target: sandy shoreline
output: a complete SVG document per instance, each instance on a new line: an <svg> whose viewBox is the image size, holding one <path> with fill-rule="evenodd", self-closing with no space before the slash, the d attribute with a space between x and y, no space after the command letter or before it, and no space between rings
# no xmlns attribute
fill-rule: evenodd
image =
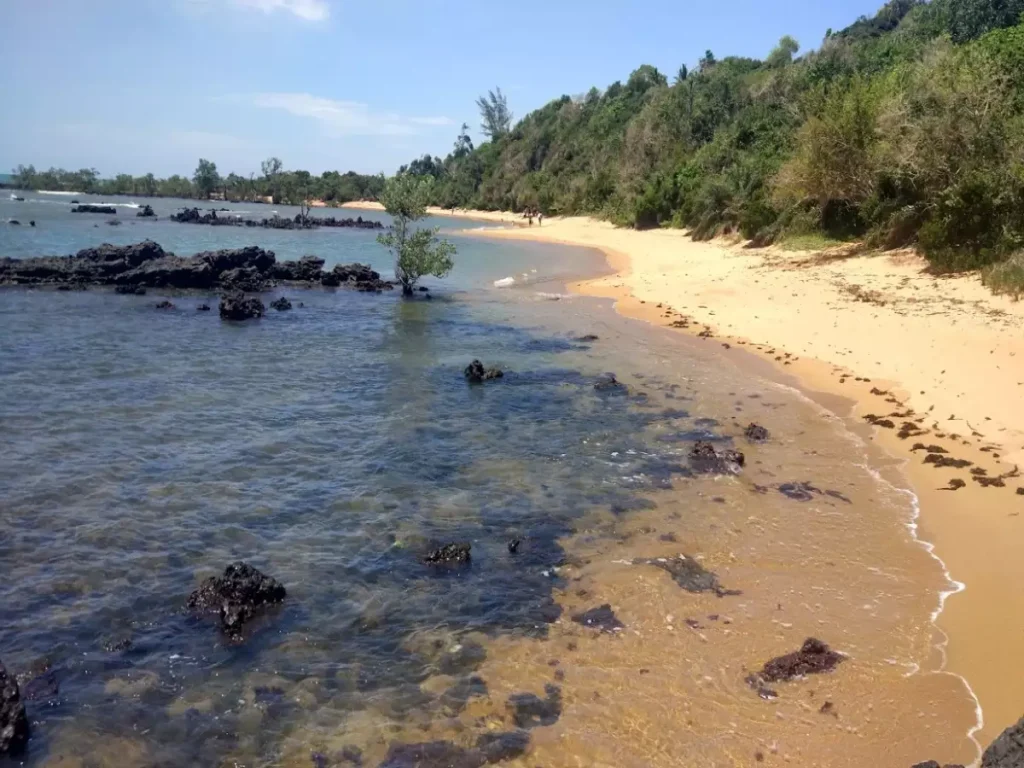
<svg viewBox="0 0 1024 768"><path fill-rule="evenodd" d="M1024 698L1012 683L1024 670L1017 651L1024 628L1024 595L1016 586L1024 575L1024 562L1017 555L1024 540L1020 511L1024 509L1024 478L1012 476L985 486L980 482L1011 473L1024 456L1024 305L990 295L976 277L937 278L924 273L924 261L911 253L852 255L840 251L821 254L743 248L741 244L694 242L678 231L635 232L586 218L548 219L542 227L524 227L521 217L506 213L457 211L454 215L508 226L471 234L593 247L603 251L616 273L572 287L583 293L614 298L618 312L662 326L677 324L681 332L707 335L706 342L754 352L896 459L919 498L918 538L929 545L961 590L947 596L938 619L939 666L966 679L983 708L984 724L976 736L984 746L1024 713ZM918 444L941 447L943 456L971 462L970 466L940 468L923 462L929 451L911 449ZM868 426L863 420L868 413L887 419L894 428ZM960 490L946 490L953 479L966 483ZM431 210L432 215L453 215L451 211Z"/></svg>

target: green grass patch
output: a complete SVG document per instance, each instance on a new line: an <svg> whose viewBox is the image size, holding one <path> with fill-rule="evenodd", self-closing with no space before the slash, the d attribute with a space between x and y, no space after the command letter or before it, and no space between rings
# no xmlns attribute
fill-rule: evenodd
<svg viewBox="0 0 1024 768"><path fill-rule="evenodd" d="M1024 295L1024 251L1018 251L1005 260L986 267L982 270L982 282L995 294L1004 294L1011 295L1015 300Z"/></svg>
<svg viewBox="0 0 1024 768"><path fill-rule="evenodd" d="M778 245L784 250L791 251L821 251L848 244L848 241L838 240L819 233L791 235L785 235L778 241Z"/></svg>

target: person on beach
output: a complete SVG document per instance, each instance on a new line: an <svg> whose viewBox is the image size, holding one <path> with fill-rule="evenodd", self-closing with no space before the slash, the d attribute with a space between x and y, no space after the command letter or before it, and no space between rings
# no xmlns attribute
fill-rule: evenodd
<svg viewBox="0 0 1024 768"><path fill-rule="evenodd" d="M543 222L543 213L539 211L538 212L538 226L541 227Z"/></svg>

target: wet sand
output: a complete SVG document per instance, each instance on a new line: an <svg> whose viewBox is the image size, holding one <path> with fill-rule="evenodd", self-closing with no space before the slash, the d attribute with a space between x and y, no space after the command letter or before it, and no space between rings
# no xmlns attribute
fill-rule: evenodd
<svg viewBox="0 0 1024 768"><path fill-rule="evenodd" d="M1024 629L1024 598L1017 586L1024 572L1018 553L1022 542L1023 480L1015 475L1024 442L1024 403L1019 389L1024 383L1024 306L988 294L976 277L936 278L925 273L923 260L910 253L862 255L841 250L823 254L789 253L776 249L745 249L741 244L694 243L678 232L635 233L586 219L550 220L541 228L523 228L518 216L480 213L481 218L517 226L480 235L548 240L597 247L605 252L615 274L575 286L586 294L613 297L620 313L696 335L728 355L752 353L774 367L776 373L845 420L850 428L880 448L879 461L910 482L921 507L914 529L956 581L953 590L940 585L936 597L937 633L929 664L967 681L981 705L985 722L975 736L985 745L1024 712L1024 700L1014 683L1023 671L1017 648ZM934 458L968 461L963 467L936 467ZM918 758L954 759L931 752L920 742ZM882 417L882 427L868 426L864 416Z"/></svg>

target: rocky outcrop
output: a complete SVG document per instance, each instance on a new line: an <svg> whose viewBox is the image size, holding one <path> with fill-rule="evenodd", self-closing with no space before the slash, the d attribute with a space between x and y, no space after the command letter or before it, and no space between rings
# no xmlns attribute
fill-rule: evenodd
<svg viewBox="0 0 1024 768"><path fill-rule="evenodd" d="M764 698L775 698L777 695L775 691L767 687L768 683L787 681L810 674L819 674L829 672L845 660L845 656L832 650L827 644L814 638L808 638L799 650L770 660L763 667L759 672L748 675L745 681Z"/></svg>
<svg viewBox="0 0 1024 768"><path fill-rule="evenodd" d="M29 726L18 685L14 676L9 674L0 661L0 757L10 754L17 754L24 748L29 736Z"/></svg>
<svg viewBox="0 0 1024 768"><path fill-rule="evenodd" d="M495 368L485 369L480 360L473 360L464 371L464 376L469 383L474 384L482 383L486 381L504 377L504 373L499 369Z"/></svg>
<svg viewBox="0 0 1024 768"><path fill-rule="evenodd" d="M280 280L297 281L320 282L322 278L324 259L308 254L297 261L287 261L276 264L273 270L273 277Z"/></svg>
<svg viewBox="0 0 1024 768"><path fill-rule="evenodd" d="M265 307L260 299L256 297L248 297L240 291L222 295L219 307L220 319L236 321L240 321L262 317L265 312Z"/></svg>
<svg viewBox="0 0 1024 768"><path fill-rule="evenodd" d="M572 615L572 621L581 625L597 629L603 632L616 632L622 630L624 626L614 613L610 604L606 604Z"/></svg>
<svg viewBox="0 0 1024 768"><path fill-rule="evenodd" d="M239 216L218 216L218 210L211 210L204 214L197 207L183 209L170 217L173 222L215 226L238 226L290 230L308 230L322 227L367 229L372 230L383 229L383 223L371 220L365 220L361 217L339 219L332 217L303 216L298 214L293 218L276 216L262 219L245 219ZM219 209L223 212L231 212L224 209Z"/></svg>
<svg viewBox="0 0 1024 768"><path fill-rule="evenodd" d="M231 637L240 637L243 627L261 608L284 601L286 594L285 586L244 562L237 562L227 566L222 577L210 577L188 597L187 608L199 614L218 614L223 631Z"/></svg>
<svg viewBox="0 0 1024 768"><path fill-rule="evenodd" d="M136 216L140 218L155 218L156 215L151 205L146 204L138 212L137 210Z"/></svg>
<svg viewBox="0 0 1024 768"><path fill-rule="evenodd" d="M292 309L292 303L285 297L281 297L269 303L272 308L278 311L287 311Z"/></svg>
<svg viewBox="0 0 1024 768"><path fill-rule="evenodd" d="M113 206L83 204L75 206L71 210L72 213L90 213L110 215L117 215L117 209Z"/></svg>
<svg viewBox="0 0 1024 768"><path fill-rule="evenodd" d="M156 242L148 241L126 246L104 245L79 251L76 256L0 259L0 285L39 285L70 286L101 285L124 286L123 292L132 293L131 288L160 288L262 292L275 286L277 280L338 286L376 293L393 288L392 283L381 279L380 273L363 264L337 265L329 272L323 272L323 259L313 256L278 264L274 253L255 246L203 252L190 257L180 257L165 251Z"/></svg>
<svg viewBox="0 0 1024 768"><path fill-rule="evenodd" d="M392 283L381 279L380 274L368 266L357 263L347 265L337 265L329 272L324 272L321 277L321 283L327 287L346 287L365 292L380 292L384 290L390 290L394 287Z"/></svg>

